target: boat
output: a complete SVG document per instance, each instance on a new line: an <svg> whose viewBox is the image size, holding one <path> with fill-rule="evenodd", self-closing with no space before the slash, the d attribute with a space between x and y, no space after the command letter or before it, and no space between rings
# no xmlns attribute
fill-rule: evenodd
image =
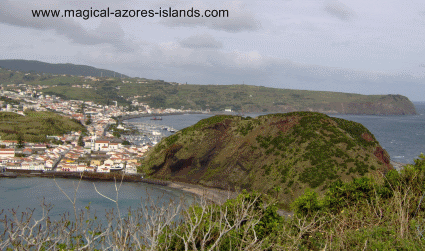
<svg viewBox="0 0 425 251"><path fill-rule="evenodd" d="M123 167L119 166L114 166L110 168L110 172L116 172L124 170L123 169Z"/></svg>
<svg viewBox="0 0 425 251"><path fill-rule="evenodd" d="M162 120L162 117L157 117L155 116L150 119L152 120Z"/></svg>

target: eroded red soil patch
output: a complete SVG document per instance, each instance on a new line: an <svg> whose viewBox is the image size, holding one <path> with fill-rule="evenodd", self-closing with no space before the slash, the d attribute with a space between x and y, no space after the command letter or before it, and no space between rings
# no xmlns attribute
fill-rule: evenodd
<svg viewBox="0 0 425 251"><path fill-rule="evenodd" d="M362 138L369 142L374 141L373 137L370 135L366 133L363 133L361 136Z"/></svg>

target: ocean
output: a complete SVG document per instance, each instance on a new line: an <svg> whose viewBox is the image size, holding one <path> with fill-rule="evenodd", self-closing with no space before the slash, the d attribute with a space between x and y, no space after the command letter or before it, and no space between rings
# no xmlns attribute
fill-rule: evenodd
<svg viewBox="0 0 425 251"><path fill-rule="evenodd" d="M90 206L92 213L96 211L96 217L105 217L106 211L113 209L116 213L117 209L116 203L103 197L96 192L95 188L104 195L114 200L118 199L119 208L122 216L124 216L128 213L127 209L131 207L133 210L145 205L146 200L148 197L152 199L156 205L167 204L172 200L177 203L183 201L186 203L193 203L195 197L191 194L186 192L171 188L143 183L124 182L120 185L117 181L118 193L118 198L115 188L115 183L108 181L88 181L82 180L80 184L78 179L56 179L57 183L64 192L73 200L75 194L76 202L76 209L85 211L85 206ZM73 218L73 206L65 194L62 193L52 178L32 177L20 177L16 178L0 178L0 213L3 208L8 215L10 209L16 209L20 212L30 209L35 209L34 217L40 217L42 212L40 207L42 202L53 205L50 215L52 219L59 219L63 213L69 212Z"/></svg>

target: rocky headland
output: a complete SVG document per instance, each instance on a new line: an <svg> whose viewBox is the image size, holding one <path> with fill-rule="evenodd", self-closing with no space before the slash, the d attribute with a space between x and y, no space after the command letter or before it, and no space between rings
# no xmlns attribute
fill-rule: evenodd
<svg viewBox="0 0 425 251"><path fill-rule="evenodd" d="M164 139L152 149L144 160L141 171L153 178L188 183L227 190L238 191L244 189L262 191L289 203L307 188L322 192L335 180L349 181L354 178L386 171L393 169L388 153L382 148L368 129L358 123L328 116L324 114L313 112L294 112L283 114L273 114L251 118L244 118L239 116L221 115L202 120L192 126L179 131L174 135Z"/></svg>

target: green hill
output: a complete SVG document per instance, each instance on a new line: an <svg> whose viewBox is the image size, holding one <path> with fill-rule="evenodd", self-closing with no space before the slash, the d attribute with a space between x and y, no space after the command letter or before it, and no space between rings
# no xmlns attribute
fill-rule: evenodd
<svg viewBox="0 0 425 251"><path fill-rule="evenodd" d="M2 140L17 140L20 134L23 140L29 142L47 142L46 135L61 135L67 132L74 131L86 131L86 128L77 121L76 120L67 118L52 112L41 112L27 111L25 116L10 112L0 112L0 135Z"/></svg>
<svg viewBox="0 0 425 251"><path fill-rule="evenodd" d="M24 84L45 87L39 91L45 94L54 95L67 99L77 99L104 104L112 104L112 101L117 101L119 105L129 106L133 100L146 104L154 108L168 108L218 111L223 112L227 107L233 111L245 113L252 112L277 112L314 111L324 113L386 115L412 115L416 114L414 105L408 98L400 95L367 95L322 91L295 90L243 85L189 85L142 78L112 78L110 73L103 72L103 78L89 79L84 77L65 75L54 76L49 74L25 73L0 69L0 82L5 89L17 90L17 86ZM72 68L76 65L56 65L61 74L71 73L65 70L68 66ZM97 68L96 73L90 73L90 75L100 76ZM85 69L96 69L88 66L80 66ZM82 88L81 85L90 85L90 88ZM77 75L84 75L80 70Z"/></svg>
<svg viewBox="0 0 425 251"><path fill-rule="evenodd" d="M285 114L274 114L252 118L245 118L237 116L216 116L202 120L190 127L184 129L172 136L165 138L150 151L143 163L142 171L153 177L157 178L194 183L226 189L238 189L257 190L275 195L275 190L280 190L279 198L285 201L291 201L302 193L307 186L321 192L335 180L347 181L379 170L386 171L392 168L388 154L382 148L371 133L361 124L312 112L294 112Z"/></svg>
<svg viewBox="0 0 425 251"><path fill-rule="evenodd" d="M37 61L29 60L24 60L14 59L12 60L0 60L0 67L16 71L31 72L41 73L60 74L66 74L80 76L86 76L101 77L99 76L108 77L121 76L121 74L113 71L103 69L99 69L94 67L83 65L77 65L68 63L66 64L54 64ZM123 77L127 77L126 75L122 75Z"/></svg>

